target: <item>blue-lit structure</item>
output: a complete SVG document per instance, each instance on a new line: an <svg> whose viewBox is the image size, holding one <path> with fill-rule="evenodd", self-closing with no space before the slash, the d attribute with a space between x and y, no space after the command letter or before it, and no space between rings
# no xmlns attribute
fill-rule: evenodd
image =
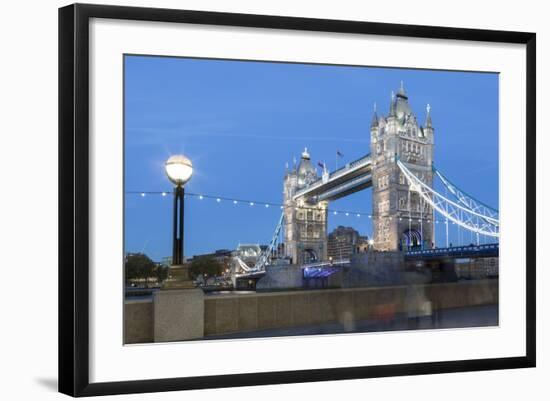
<svg viewBox="0 0 550 401"><path fill-rule="evenodd" d="M407 251L405 254L405 258L410 260L415 259L420 259L424 260L429 259L438 259L444 257L456 258L479 257L499 257L499 246L498 242L493 244L473 245L443 248L439 248L416 250Z"/></svg>

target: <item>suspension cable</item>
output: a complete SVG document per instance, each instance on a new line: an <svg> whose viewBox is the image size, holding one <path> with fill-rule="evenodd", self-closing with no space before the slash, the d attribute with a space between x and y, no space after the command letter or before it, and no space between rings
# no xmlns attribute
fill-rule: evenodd
<svg viewBox="0 0 550 401"><path fill-rule="evenodd" d="M397 163L409 183L409 189L417 193L436 210L445 216L445 218L462 227L477 233L495 237L499 237L499 221L493 217L485 215L476 210L469 209L462 204L459 204L441 195L421 181L398 159ZM431 198L430 194L435 198Z"/></svg>

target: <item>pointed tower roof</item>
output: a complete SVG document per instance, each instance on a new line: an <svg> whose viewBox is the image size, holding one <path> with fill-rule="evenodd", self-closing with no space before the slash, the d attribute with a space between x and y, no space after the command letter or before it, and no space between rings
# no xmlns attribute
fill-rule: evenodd
<svg viewBox="0 0 550 401"><path fill-rule="evenodd" d="M426 122L426 127L431 128L432 128L431 108L430 104L427 104L426 111L427 109Z"/></svg>
<svg viewBox="0 0 550 401"><path fill-rule="evenodd" d="M389 117L395 117L395 95L393 91L391 93L390 109L389 113Z"/></svg>
<svg viewBox="0 0 550 401"><path fill-rule="evenodd" d="M403 81L401 81L400 88L396 96L394 110L395 115L403 124L408 115L412 114L412 111L408 102L408 97L405 91Z"/></svg>
<svg viewBox="0 0 550 401"><path fill-rule="evenodd" d="M398 97L406 99L408 98L405 91L404 87L404 83L402 79L400 83L400 88L397 94L397 98Z"/></svg>
<svg viewBox="0 0 550 401"><path fill-rule="evenodd" d="M371 124L371 128L378 127L378 123L377 108L376 103L374 103L374 109Z"/></svg>

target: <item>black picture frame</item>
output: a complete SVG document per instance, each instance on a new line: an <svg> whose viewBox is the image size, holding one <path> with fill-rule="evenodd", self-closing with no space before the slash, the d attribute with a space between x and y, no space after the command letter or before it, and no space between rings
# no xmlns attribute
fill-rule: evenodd
<svg viewBox="0 0 550 401"><path fill-rule="evenodd" d="M457 372L534 367L536 362L536 318L535 314L536 244L535 156L536 136L536 37L534 33L423 26L365 22L211 12L115 6L76 4L59 9L59 292L59 391L72 396L87 396L274 384ZM89 70L89 22L91 18L150 21L329 32L522 44L526 45L526 117L527 147L526 186L527 190L526 253L526 356L517 357L339 368L175 378L95 383L89 382L89 268L88 264L89 250L89 131Z"/></svg>

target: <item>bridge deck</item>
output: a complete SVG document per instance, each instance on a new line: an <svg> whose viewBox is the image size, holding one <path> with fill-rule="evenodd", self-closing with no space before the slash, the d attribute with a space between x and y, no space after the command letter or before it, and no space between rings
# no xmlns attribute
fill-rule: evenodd
<svg viewBox="0 0 550 401"><path fill-rule="evenodd" d="M360 158L331 173L325 181L322 177L315 181L305 188L299 191L294 195L294 199L308 197L323 196L323 199L317 200L332 200L349 194L372 185L371 176L371 160L370 153ZM327 194L330 189L330 195Z"/></svg>

